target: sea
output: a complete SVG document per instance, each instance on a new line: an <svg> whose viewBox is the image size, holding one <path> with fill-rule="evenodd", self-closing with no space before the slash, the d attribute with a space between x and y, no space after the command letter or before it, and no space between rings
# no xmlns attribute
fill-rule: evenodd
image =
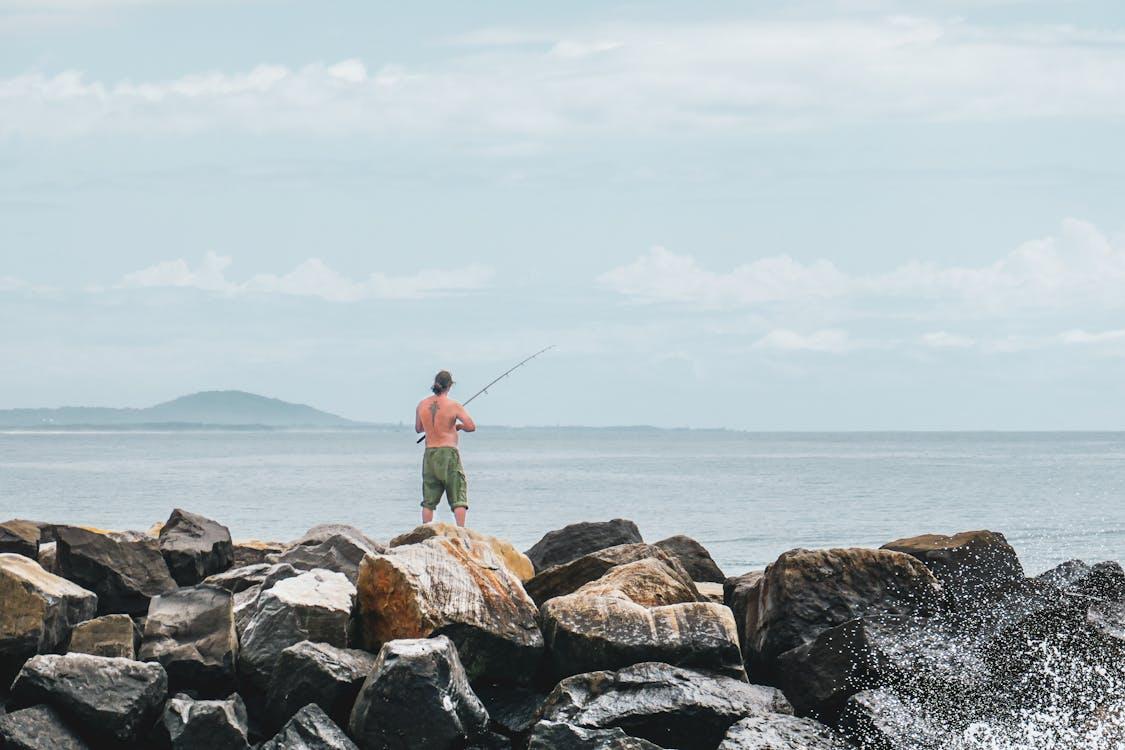
<svg viewBox="0 0 1125 750"><path fill-rule="evenodd" d="M934 432L762 433L715 430L631 428L484 428L461 437L461 451L468 478L469 526L527 549L549 531L576 522L624 518L634 520L647 542L683 533L701 542L728 576L763 567L789 549L880 545L905 536L983 529L1003 532L1031 576L1075 557L1090 562L1125 559L1125 433L1057 432ZM121 529L147 529L178 507L211 517L229 527L235 539L291 540L318 523L346 523L384 541L419 524L421 448L409 426L373 429L316 430L0 431L0 516ZM442 505L437 520L451 520L448 508Z"/></svg>

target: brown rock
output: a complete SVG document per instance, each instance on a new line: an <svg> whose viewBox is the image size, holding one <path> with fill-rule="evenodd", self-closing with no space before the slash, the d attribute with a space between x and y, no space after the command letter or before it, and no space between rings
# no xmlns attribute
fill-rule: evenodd
<svg viewBox="0 0 1125 750"><path fill-rule="evenodd" d="M669 573L693 592L694 600L698 600L698 593L691 578L677 561L656 546L641 543L621 545L593 552L570 562L543 570L524 584L528 594L540 605L551 598L572 593L587 583L599 579L614 567L650 558L660 561L669 569Z"/></svg>
<svg viewBox="0 0 1125 750"><path fill-rule="evenodd" d="M695 584L702 601L720 604L725 604L725 598L724 585L721 583L696 581Z"/></svg>
<svg viewBox="0 0 1125 750"><path fill-rule="evenodd" d="M698 601L698 592L694 586L690 587L681 579L662 561L655 558L644 559L611 568L603 577L580 586L574 593L595 596L609 596L626 599L644 607L651 607Z"/></svg>
<svg viewBox="0 0 1125 750"><path fill-rule="evenodd" d="M443 522L431 522L417 527L413 530L392 539L389 546L394 547L418 543L437 536L453 538L469 539L487 544L504 563L513 574L522 581L527 581L535 575L534 567L528 557L514 548L510 542L466 528Z"/></svg>
<svg viewBox="0 0 1125 750"><path fill-rule="evenodd" d="M1015 551L1001 533L983 530L958 533L952 536L930 534L901 539L883 545L882 549L905 553L920 560L937 578L954 601L972 601L980 596L995 593L1024 578L1024 571Z"/></svg>
<svg viewBox="0 0 1125 750"><path fill-rule="evenodd" d="M232 568L239 568L257 564L266 563L269 555L281 553L288 546L284 543L267 541L249 540L233 542L233 561Z"/></svg>
<svg viewBox="0 0 1125 750"><path fill-rule="evenodd" d="M136 629L132 619L128 615L115 614L96 618L78 624L72 632L68 653L81 653L99 656L134 659L136 652Z"/></svg>
<svg viewBox="0 0 1125 750"><path fill-rule="evenodd" d="M0 553L11 553L20 554L35 560L37 559L40 540L40 534L38 526L32 522L21 520L11 520L0 524Z"/></svg>
<svg viewBox="0 0 1125 750"><path fill-rule="evenodd" d="M2 552L0 561L0 657L25 658L35 654L58 650L65 644L76 624L93 616L97 607L97 598L95 594L71 582L47 572L35 561L22 555Z"/></svg>
<svg viewBox="0 0 1125 750"><path fill-rule="evenodd" d="M707 550L698 542L690 537L683 535L676 535L654 543L677 560L695 581L722 583L726 578Z"/></svg>
<svg viewBox="0 0 1125 750"><path fill-rule="evenodd" d="M98 594L99 614L123 613L138 616L146 614L151 597L177 589L160 551L157 538L136 532L104 532L81 527L60 526L55 529L58 540L57 559L59 568L66 578L88 588Z"/></svg>

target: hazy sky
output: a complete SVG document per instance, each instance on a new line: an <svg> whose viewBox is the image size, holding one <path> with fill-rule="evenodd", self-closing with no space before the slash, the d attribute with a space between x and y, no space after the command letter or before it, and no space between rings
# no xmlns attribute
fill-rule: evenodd
<svg viewBox="0 0 1125 750"><path fill-rule="evenodd" d="M753 429L1125 429L1125 6L1120 2L990 0L746 2L385 3L248 0L0 0L0 408L72 405L145 406L196 390L238 388L305 403L357 419L407 422L438 368L452 369L462 399L526 355L550 343L558 346L479 399L472 410L481 424L638 424Z"/></svg>

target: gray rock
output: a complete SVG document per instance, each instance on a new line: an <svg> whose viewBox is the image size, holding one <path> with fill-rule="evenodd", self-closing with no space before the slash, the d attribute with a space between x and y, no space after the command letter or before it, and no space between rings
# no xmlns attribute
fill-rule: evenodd
<svg viewBox="0 0 1125 750"><path fill-rule="evenodd" d="M660 663L637 664L615 672L594 672L567 678L555 687L542 709L541 719L594 728L620 727L629 735L647 740L660 746L685 750L714 750L733 723L749 715L764 713L792 713L792 707L777 688L749 684L732 678L709 675Z"/></svg>
<svg viewBox="0 0 1125 750"><path fill-rule="evenodd" d="M225 700L196 700L184 694L179 694L167 702L162 720L173 750L245 750L249 747L248 738L248 718L245 705L238 693Z"/></svg>
<svg viewBox="0 0 1125 750"><path fill-rule="evenodd" d="M313 570L279 581L259 596L256 607L246 624L241 640L240 674L265 693L281 652L286 648L305 640L320 642L343 648L348 646L348 632L356 590L343 574L321 570Z"/></svg>
<svg viewBox="0 0 1125 750"><path fill-rule="evenodd" d="M1082 560L1074 559L1059 564L1055 567L1036 576L1036 580L1049 584L1063 590L1072 590L1078 582L1090 575L1092 568Z"/></svg>
<svg viewBox="0 0 1125 750"><path fill-rule="evenodd" d="M841 723L855 742L866 750L897 750L908 747L912 750L943 750L948 746L949 730L940 726L935 726L922 714L917 705L908 704L891 690L882 688L858 692L849 698L842 713Z"/></svg>
<svg viewBox="0 0 1125 750"><path fill-rule="evenodd" d="M47 572L33 559L13 553L1 553L0 561L0 659L19 661L36 653L53 651L62 648L76 624L94 615L97 607L97 597L91 592L71 582Z"/></svg>
<svg viewBox="0 0 1125 750"><path fill-rule="evenodd" d="M88 750L89 746L65 721L55 710L45 705L39 705L4 715L0 713L0 746L6 750Z"/></svg>
<svg viewBox="0 0 1125 750"><path fill-rule="evenodd" d="M618 545L639 543L644 542L635 523L624 519L614 519L606 522L582 522L569 525L561 529L550 531L538 542L525 552L537 571L540 571L575 560L590 553Z"/></svg>
<svg viewBox="0 0 1125 750"><path fill-rule="evenodd" d="M407 639L392 641L383 646L373 669L364 684L350 717L348 733L364 750L452 750L483 736L488 732L488 715L483 705L471 689L454 645L446 636L427 639Z"/></svg>
<svg viewBox="0 0 1125 750"><path fill-rule="evenodd" d="M911 555L922 562L942 584L944 593L956 608L964 603L974 603L981 597L990 595L1024 579L1023 568L1014 550L1001 533L982 530L958 533L952 536L931 534L902 539L883 545L882 549L896 551Z"/></svg>
<svg viewBox="0 0 1125 750"><path fill-rule="evenodd" d="M124 743L134 742L153 722L167 694L167 676L162 666L120 658L104 657L81 654L37 655L24 664L12 686L12 702L18 706L50 705L84 735Z"/></svg>
<svg viewBox="0 0 1125 750"><path fill-rule="evenodd" d="M514 686L491 686L485 685L474 688L474 690L486 708L493 726L506 736L525 735L537 721L540 708L546 700L546 695L524 687Z"/></svg>
<svg viewBox="0 0 1125 750"><path fill-rule="evenodd" d="M134 532L100 533L77 527L61 526L55 528L58 540L57 563L64 577L98 594L98 614L122 613L137 616L146 614L151 597L173 591L178 586L170 575L155 538Z"/></svg>
<svg viewBox="0 0 1125 750"><path fill-rule="evenodd" d="M298 711L272 739L262 744L257 750L359 750L338 725L316 704L309 704Z"/></svg>
<svg viewBox="0 0 1125 750"><path fill-rule="evenodd" d="M103 616L77 624L72 632L68 653L82 653L99 656L133 659L136 657L136 628L131 617L123 614Z"/></svg>
<svg viewBox="0 0 1125 750"><path fill-rule="evenodd" d="M139 655L142 660L159 662L166 670L172 690L191 689L202 695L227 695L235 686L238 640L234 624L232 595L224 589L208 585L181 588L152 599L144 629L144 637Z"/></svg>
<svg viewBox="0 0 1125 750"><path fill-rule="evenodd" d="M726 577L703 545L690 537L682 535L676 535L657 542L654 545L662 549L679 562L694 581L723 583Z"/></svg>
<svg viewBox="0 0 1125 750"><path fill-rule="evenodd" d="M230 568L233 561L233 546L229 530L211 519L175 508L159 533L159 547L172 576L179 586L190 586L199 583L206 577Z"/></svg>
<svg viewBox="0 0 1125 750"><path fill-rule="evenodd" d="M745 718L737 722L729 730L717 750L848 750L851 746L831 729L814 720L779 714L763 714Z"/></svg>
<svg viewBox="0 0 1125 750"><path fill-rule="evenodd" d="M266 702L272 726L280 726L309 704L319 705L338 726L346 725L360 688L375 664L376 656L365 651L339 648L325 644L302 641L282 651L268 690Z"/></svg>
<svg viewBox="0 0 1125 750"><path fill-rule="evenodd" d="M238 591L234 594L234 615L236 627L240 640L244 639L246 626L258 607L259 601L263 593L267 591L280 581L295 577L303 572L287 564L276 565L272 564L266 564L266 571L260 571L256 576L260 581ZM209 577L205 582L215 581L220 587L228 588L227 583L218 581L218 577Z"/></svg>
<svg viewBox="0 0 1125 750"><path fill-rule="evenodd" d="M40 543L40 534L38 526L31 522L20 520L11 520L0 524L0 554L6 553L19 554L37 561Z"/></svg>
<svg viewBox="0 0 1125 750"><path fill-rule="evenodd" d="M237 568L258 564L267 563L270 555L280 553L288 546L284 543L269 541L245 540L233 542L233 558L232 567Z"/></svg>
<svg viewBox="0 0 1125 750"><path fill-rule="evenodd" d="M315 527L304 537L281 552L267 557L268 562L289 564L301 570L324 569L345 574L354 585L358 579L360 564L367 554L380 554L386 550L386 546L372 541L351 527L330 526Z"/></svg>
<svg viewBox="0 0 1125 750"><path fill-rule="evenodd" d="M657 745L642 739L631 737L619 728L593 729L553 721L540 721L535 726L529 738L527 750L662 750Z"/></svg>
<svg viewBox="0 0 1125 750"><path fill-rule="evenodd" d="M204 584L215 586L222 588L234 594L250 589L261 586L271 574L275 573L280 567L269 563L263 562L229 569L223 572L209 576L203 580ZM293 573L289 577L297 574L296 569L289 566L284 566Z"/></svg>

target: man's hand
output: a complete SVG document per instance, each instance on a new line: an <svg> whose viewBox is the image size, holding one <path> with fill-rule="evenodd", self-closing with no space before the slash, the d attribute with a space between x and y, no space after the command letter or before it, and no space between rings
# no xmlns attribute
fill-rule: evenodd
<svg viewBox="0 0 1125 750"><path fill-rule="evenodd" d="M460 431L463 429L463 425L460 423L456 423L455 426L455 430Z"/></svg>

